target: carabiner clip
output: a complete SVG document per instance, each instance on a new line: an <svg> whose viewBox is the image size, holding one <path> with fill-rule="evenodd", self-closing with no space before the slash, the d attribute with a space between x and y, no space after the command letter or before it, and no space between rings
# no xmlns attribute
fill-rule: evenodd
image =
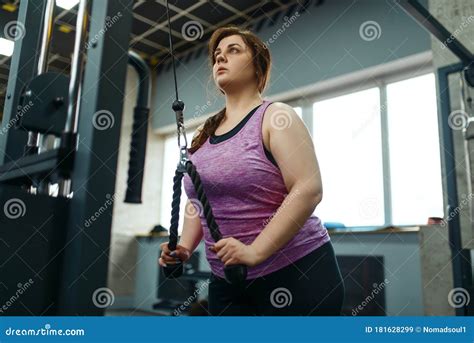
<svg viewBox="0 0 474 343"><path fill-rule="evenodd" d="M186 135L185 128L184 126L180 125L177 130L178 141L178 145L180 149L183 147L187 147L187 139ZM183 136L184 140L184 146L181 145L181 135Z"/></svg>
<svg viewBox="0 0 474 343"><path fill-rule="evenodd" d="M181 147L180 150L180 158L177 166L177 170L180 172L186 172L186 164L189 160L188 156L187 147Z"/></svg>

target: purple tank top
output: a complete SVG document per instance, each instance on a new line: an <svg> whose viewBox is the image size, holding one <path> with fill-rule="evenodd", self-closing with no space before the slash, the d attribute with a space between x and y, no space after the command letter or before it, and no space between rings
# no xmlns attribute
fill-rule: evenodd
<svg viewBox="0 0 474 343"><path fill-rule="evenodd" d="M240 130L230 138L212 145L208 138L202 146L189 157L196 167L223 238L233 237L246 244L251 244L270 221L288 194L281 172L266 156L263 143L262 124L265 111L271 101L265 100ZM252 279L266 275L290 264L313 251L330 240L327 230L317 216L311 215L301 229L288 243L262 263L253 267L248 267L247 279ZM211 236L199 201L189 176L185 173L183 180L186 194L199 213L204 234L206 256L212 272L219 277L224 277L224 264L215 253L207 249L215 243Z"/></svg>

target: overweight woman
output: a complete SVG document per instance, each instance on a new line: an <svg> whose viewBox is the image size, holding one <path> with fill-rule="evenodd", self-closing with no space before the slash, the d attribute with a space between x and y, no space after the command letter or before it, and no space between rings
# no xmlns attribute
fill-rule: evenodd
<svg viewBox="0 0 474 343"><path fill-rule="evenodd" d="M271 57L268 47L251 31L232 26L217 29L210 38L208 48L213 80L225 99L225 108L209 118L197 131L188 150L190 159L196 166L223 238L217 243L212 239L196 193L188 175L184 175L184 185L188 198L182 234L176 250L172 254L165 243L161 244L162 252L159 262L162 266L173 263L178 259L186 262L204 237L206 248L206 257L211 269L209 288L208 311L213 316L244 315L299 315L340 315L344 297L344 285L327 229L313 212L322 199L323 191L321 177L313 143L305 125L289 104L265 100L262 95L270 77ZM241 285L230 285L224 278L224 266L244 263L248 270L247 280Z"/></svg>

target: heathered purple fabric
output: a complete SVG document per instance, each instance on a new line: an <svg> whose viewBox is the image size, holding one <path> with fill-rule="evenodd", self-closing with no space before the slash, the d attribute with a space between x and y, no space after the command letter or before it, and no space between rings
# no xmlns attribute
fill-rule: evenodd
<svg viewBox="0 0 474 343"><path fill-rule="evenodd" d="M265 154L262 137L262 123L265 110L271 102L266 99L236 135L217 144L210 144L209 139L193 154L188 155L197 169L217 223L224 238L233 237L246 244L251 244L276 213L288 193L280 170L270 162ZM330 240L327 230L317 216L311 215L296 235L282 248L259 265L248 268L247 280L263 276L286 266L306 255ZM211 236L199 202L189 176L185 174L183 180L186 194L199 212L204 235L207 259L214 274L224 278L223 263L216 254L208 249L214 242Z"/></svg>

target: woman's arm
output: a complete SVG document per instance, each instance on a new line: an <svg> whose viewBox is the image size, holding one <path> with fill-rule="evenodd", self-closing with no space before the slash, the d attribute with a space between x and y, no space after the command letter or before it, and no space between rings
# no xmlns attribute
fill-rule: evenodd
<svg viewBox="0 0 474 343"><path fill-rule="evenodd" d="M203 236L203 232L200 217L197 213L197 209L192 209L192 212L189 206L194 206L192 202L188 199L186 203L186 208L185 212L189 213L190 212L196 213L196 215L185 215L184 217L183 228L179 243L179 244L187 249L192 253L196 248L199 244Z"/></svg>
<svg viewBox="0 0 474 343"><path fill-rule="evenodd" d="M294 237L307 220L322 199L323 190L320 171L312 139L306 127L293 108L283 103L274 103L268 107L263 124L264 132L268 132L269 147L282 173L286 187L289 193L282 204L269 222L251 245L255 250L259 262L264 261Z"/></svg>

